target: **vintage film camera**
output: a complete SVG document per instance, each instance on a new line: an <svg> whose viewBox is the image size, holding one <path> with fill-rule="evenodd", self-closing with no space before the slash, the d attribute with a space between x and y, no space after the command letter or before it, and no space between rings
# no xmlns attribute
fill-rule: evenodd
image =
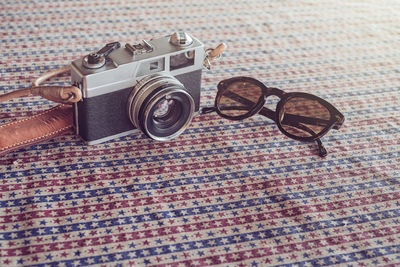
<svg viewBox="0 0 400 267"><path fill-rule="evenodd" d="M117 42L108 44L97 52L88 55L71 63L71 73L72 83L81 89L83 97L74 107L74 116L76 133L88 144L97 144L141 130L146 135L156 140L166 141L175 138L185 130L190 123L193 116L199 109L202 71L205 54L203 44L198 40L185 32L179 31L171 35L133 45L127 43L124 48Z"/></svg>

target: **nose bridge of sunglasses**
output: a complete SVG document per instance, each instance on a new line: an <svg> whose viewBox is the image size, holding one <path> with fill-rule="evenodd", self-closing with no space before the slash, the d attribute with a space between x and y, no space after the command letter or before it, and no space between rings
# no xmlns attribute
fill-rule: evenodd
<svg viewBox="0 0 400 267"><path fill-rule="evenodd" d="M264 106L270 108L268 109L275 110L277 106L277 105L282 99L282 98L285 94L285 92L277 88L269 87L265 87L263 91Z"/></svg>
<svg viewBox="0 0 400 267"><path fill-rule="evenodd" d="M265 87L264 90L264 99L268 98L270 96L275 96L281 99L286 93L282 90L278 88L272 87Z"/></svg>
<svg viewBox="0 0 400 267"><path fill-rule="evenodd" d="M274 112L275 114L275 111L279 102L281 101L281 99L280 97L275 95L276 94L267 94L269 95L264 95L264 103L263 107L268 109Z"/></svg>

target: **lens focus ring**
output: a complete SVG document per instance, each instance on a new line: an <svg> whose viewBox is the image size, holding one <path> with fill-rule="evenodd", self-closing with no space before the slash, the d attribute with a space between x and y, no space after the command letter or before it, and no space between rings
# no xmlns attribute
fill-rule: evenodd
<svg viewBox="0 0 400 267"><path fill-rule="evenodd" d="M153 74L144 78L136 85L132 91L127 103L129 117L134 126L142 131L150 137L156 140L164 141L172 139L176 137L184 131L190 123L194 113L194 101L191 95L187 92L182 84L172 76L156 74ZM168 115L161 119L156 116L160 111L160 106L168 99L172 102Z"/></svg>

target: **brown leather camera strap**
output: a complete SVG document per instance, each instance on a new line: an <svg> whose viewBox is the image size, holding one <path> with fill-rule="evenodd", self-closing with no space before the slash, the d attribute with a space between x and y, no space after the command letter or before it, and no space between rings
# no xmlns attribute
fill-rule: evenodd
<svg viewBox="0 0 400 267"><path fill-rule="evenodd" d="M62 104L50 109L29 117L11 122L0 126L0 155L1 155L38 143L51 139L57 136L62 135L69 131L73 128L73 109L71 105L64 105L74 103L80 100L82 96L80 91L77 87L71 86L41 86L40 84L49 79L55 76L69 71L69 65L49 72L36 79L33 83L33 87L18 90L0 96L0 103L14 98L32 95L39 95L49 100L57 102Z"/></svg>
<svg viewBox="0 0 400 267"><path fill-rule="evenodd" d="M66 73L70 71L70 66L67 66L47 72L35 80L32 87L18 90L0 96L0 102L8 101L14 98L32 95L38 95L55 102L62 103L62 104L33 116L5 124L0 126L0 155L1 155L38 143L51 139L57 136L62 135L69 131L73 128L73 109L71 105L64 105L76 103L82 99L82 94L79 88L72 86L42 86L41 84L49 79L58 75ZM222 43L214 49L208 49L206 52L207 55L204 61L204 66L210 69L211 61L219 57L226 48L226 45Z"/></svg>
<svg viewBox="0 0 400 267"><path fill-rule="evenodd" d="M38 143L45 141L64 134L72 130L73 124L73 108L69 105L58 105L58 106L32 116L19 120L2 125L0 125L0 155L1 155Z"/></svg>

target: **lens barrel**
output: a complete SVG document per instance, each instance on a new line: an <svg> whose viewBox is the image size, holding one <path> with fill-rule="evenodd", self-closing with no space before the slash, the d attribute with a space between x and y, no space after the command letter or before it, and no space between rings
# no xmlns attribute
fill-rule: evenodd
<svg viewBox="0 0 400 267"><path fill-rule="evenodd" d="M168 75L154 74L141 79L133 89L128 99L127 106L129 117L133 125L151 138L160 141L167 141L177 137L185 130L190 123L194 113L195 107L194 101L191 95L186 91L184 86L175 78Z"/></svg>

